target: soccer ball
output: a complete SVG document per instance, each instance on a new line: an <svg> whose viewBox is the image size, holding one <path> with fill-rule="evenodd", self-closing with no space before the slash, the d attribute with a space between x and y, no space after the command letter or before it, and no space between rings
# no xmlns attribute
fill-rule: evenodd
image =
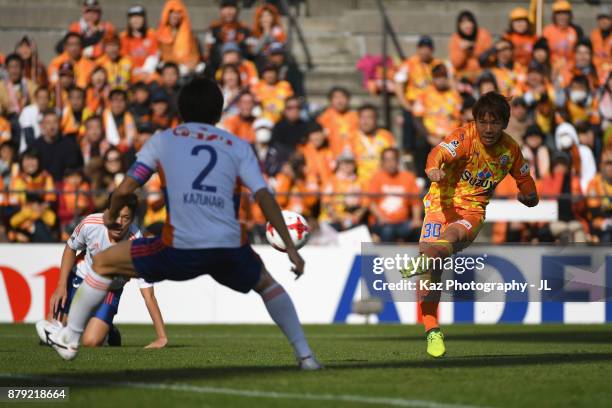
<svg viewBox="0 0 612 408"><path fill-rule="evenodd" d="M298 250L305 245L308 239L310 232L307 222L303 216L295 212L289 211L282 211L282 214L292 240ZM285 252L286 248L284 243L281 237L271 224L268 222L266 226L266 237L271 246L280 251Z"/></svg>

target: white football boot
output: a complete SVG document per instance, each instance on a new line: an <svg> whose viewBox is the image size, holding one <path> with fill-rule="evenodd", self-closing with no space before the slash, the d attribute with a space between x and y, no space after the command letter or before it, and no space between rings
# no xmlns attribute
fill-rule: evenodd
<svg viewBox="0 0 612 408"><path fill-rule="evenodd" d="M320 370L324 368L316 359L313 355L312 355L305 357L298 360L298 366L300 370L307 371L315 371Z"/></svg>
<svg viewBox="0 0 612 408"><path fill-rule="evenodd" d="M77 355L79 346L78 342L74 343L70 343L68 340L67 327L65 327L55 333L49 334L49 342L52 347L57 351L61 358L68 361L74 359Z"/></svg>
<svg viewBox="0 0 612 408"><path fill-rule="evenodd" d="M36 330L42 344L46 345L50 345L49 340L49 335L58 331L64 326L56 320L50 322L45 319L42 320L40 320L35 324Z"/></svg>

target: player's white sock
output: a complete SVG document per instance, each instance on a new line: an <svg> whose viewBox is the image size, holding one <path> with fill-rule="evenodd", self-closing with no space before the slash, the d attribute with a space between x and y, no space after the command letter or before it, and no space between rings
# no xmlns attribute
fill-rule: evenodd
<svg viewBox="0 0 612 408"><path fill-rule="evenodd" d="M78 342L86 326L89 319L95 310L102 302L107 294L112 280L101 276L93 272L89 272L76 292L71 304L67 323L69 342Z"/></svg>
<svg viewBox="0 0 612 408"><path fill-rule="evenodd" d="M281 285L274 283L260 294L269 313L273 320L283 332L293 347L297 358L302 358L313 355L307 341L292 301Z"/></svg>

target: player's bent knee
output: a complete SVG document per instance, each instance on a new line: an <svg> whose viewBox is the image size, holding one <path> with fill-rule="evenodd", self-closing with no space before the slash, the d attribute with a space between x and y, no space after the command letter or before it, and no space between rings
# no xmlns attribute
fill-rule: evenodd
<svg viewBox="0 0 612 408"><path fill-rule="evenodd" d="M264 291L271 286L277 282L274 279L264 267L262 270L259 281L258 282L254 289L256 292L260 293Z"/></svg>
<svg viewBox="0 0 612 408"><path fill-rule="evenodd" d="M90 336L84 335L81 341L81 345L84 347L91 347L89 348L97 347L101 347L103 344L104 339L100 339L95 337L96 336Z"/></svg>

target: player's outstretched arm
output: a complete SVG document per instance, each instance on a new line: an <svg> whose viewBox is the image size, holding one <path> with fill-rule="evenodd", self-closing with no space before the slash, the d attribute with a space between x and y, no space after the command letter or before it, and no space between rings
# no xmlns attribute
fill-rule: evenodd
<svg viewBox="0 0 612 408"><path fill-rule="evenodd" d="M529 165L519 150L518 150L515 162L514 162L510 172L511 176L515 179L519 192L517 199L523 204L528 207L535 207L539 202L535 181L531 175Z"/></svg>
<svg viewBox="0 0 612 408"><path fill-rule="evenodd" d="M110 208L104 212L104 222L107 227L112 227L116 220L121 209L127 205L130 195L136 191L140 186L138 181L128 175L123 180L119 186L115 190L112 195Z"/></svg>
<svg viewBox="0 0 612 408"><path fill-rule="evenodd" d="M67 281L70 273L76 262L76 251L72 249L69 245L65 245L64 251L62 256L60 268L60 275L58 281L57 287L50 300L51 311L55 315L61 305L63 309L66 303L67 295Z"/></svg>
<svg viewBox="0 0 612 408"><path fill-rule="evenodd" d="M285 245L287 254L294 266L292 270L296 275L296 279L300 277L303 273L304 267L304 261L298 252L291 238L283 218L280 207L270 192L265 187L256 192L254 196L256 201L259 205L265 217L280 235Z"/></svg>
<svg viewBox="0 0 612 408"><path fill-rule="evenodd" d="M151 287L141 288L140 290L153 323L157 335L157 339L145 347L147 349L156 349L165 347L168 342L165 326L161 312L154 293L154 286L149 286Z"/></svg>

